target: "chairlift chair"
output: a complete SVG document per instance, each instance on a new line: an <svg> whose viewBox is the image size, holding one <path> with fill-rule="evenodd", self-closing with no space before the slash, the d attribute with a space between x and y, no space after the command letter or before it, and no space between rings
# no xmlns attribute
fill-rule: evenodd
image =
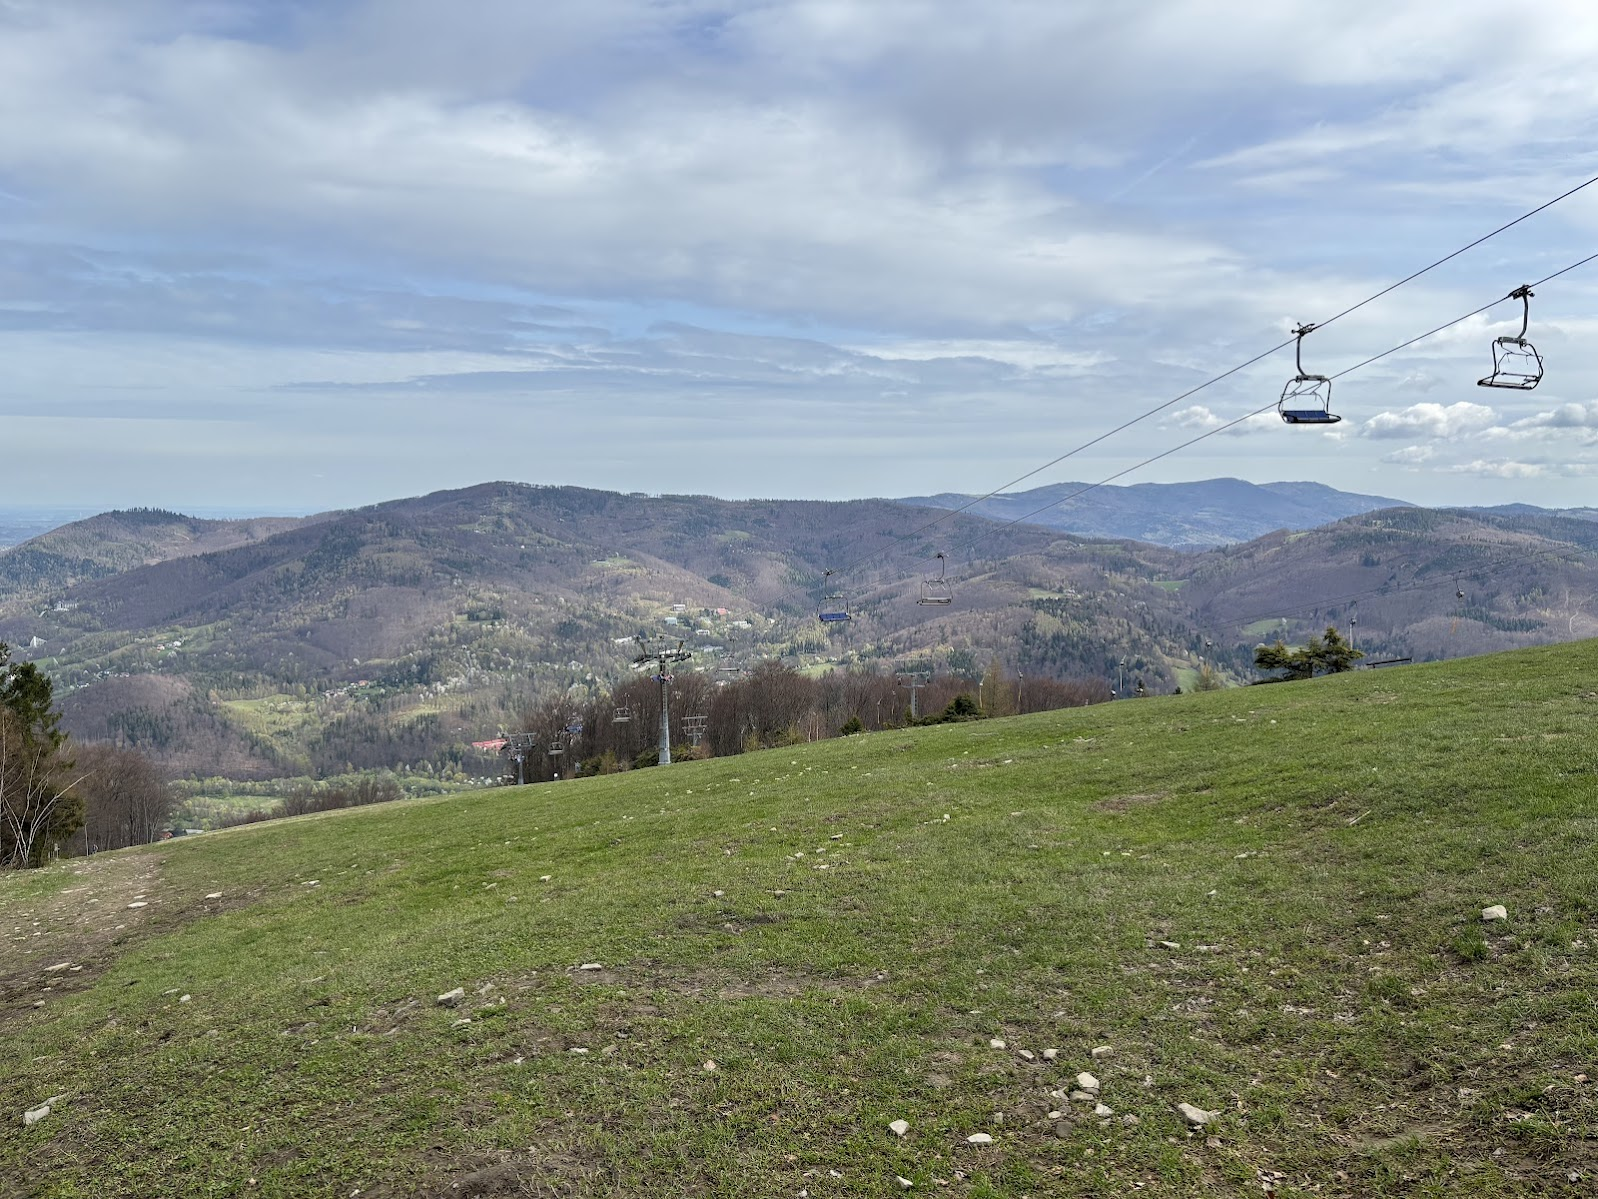
<svg viewBox="0 0 1598 1199"><path fill-rule="evenodd" d="M946 558L943 552L938 552L935 556L940 568L939 575L935 578L924 578L921 583L921 594L916 603L923 605L952 605L952 590L946 579Z"/></svg>
<svg viewBox="0 0 1598 1199"><path fill-rule="evenodd" d="M613 724L623 724L631 722L632 718L632 710L630 705L618 705L613 712L612 721Z"/></svg>
<svg viewBox="0 0 1598 1199"><path fill-rule="evenodd" d="M1491 374L1478 380L1478 386L1519 390L1530 390L1536 387L1543 377L1544 364L1539 352L1525 337L1529 321L1529 300L1534 294L1526 284L1509 293L1509 298L1520 298L1523 303L1523 321L1519 336L1506 336L1495 339L1492 346L1494 366Z"/></svg>
<svg viewBox="0 0 1598 1199"><path fill-rule="evenodd" d="M1295 328L1295 357L1298 373L1285 386L1278 404L1279 415L1287 424L1330 424L1339 422L1342 417L1330 411L1331 380L1328 376L1305 374L1302 365L1302 343L1305 336L1318 326L1306 323Z"/></svg>
<svg viewBox="0 0 1598 1199"><path fill-rule="evenodd" d="M818 614L819 620L825 624L848 622L852 620L845 597L841 592L831 592L824 595L823 603ZM824 572L824 582L834 572L830 569Z"/></svg>

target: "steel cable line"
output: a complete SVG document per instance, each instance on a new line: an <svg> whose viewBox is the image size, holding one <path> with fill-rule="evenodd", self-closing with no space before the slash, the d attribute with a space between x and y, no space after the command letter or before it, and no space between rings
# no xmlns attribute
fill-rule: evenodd
<svg viewBox="0 0 1598 1199"><path fill-rule="evenodd" d="M957 507L941 511L938 516L911 530L905 537L913 538L942 523L1077 455L1271 356L1295 342L1290 338L1206 380L1172 398L1075 447L1053 459ZM1387 295L1598 182L1595 175L1535 207L1322 321L1314 323L1314 328L1324 328ZM830 570L833 575L844 574L892 552L885 549L868 553ZM791 588L775 597L770 603L775 608L790 596L802 593L800 588ZM1380 357L1406 347L1401 346L1385 352ZM1349 370L1356 369L1376 360L1372 359ZM1223 426L1211 432L1220 432L1231 426ZM1112 478L1093 486L1102 486ZM1547 277L1552 279L1563 271ZM1579 263L1565 269L1574 269Z"/></svg>
<svg viewBox="0 0 1598 1199"><path fill-rule="evenodd" d="M1277 407L1277 402L1273 402L1245 414L1090 484L1021 516L999 524L993 529L984 529L974 537L956 547L955 554L964 551L994 532L1025 522L1038 515L1221 433L1238 426ZM1505 295L1344 369L1329 377L1333 379L1341 378L1490 310L1510 297ZM1598 259L1597 252L1570 264L1530 285L1536 287Z"/></svg>

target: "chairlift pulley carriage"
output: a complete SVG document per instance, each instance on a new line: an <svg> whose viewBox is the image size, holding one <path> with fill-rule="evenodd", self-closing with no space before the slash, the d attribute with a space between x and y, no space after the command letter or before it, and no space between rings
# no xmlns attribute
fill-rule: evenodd
<svg viewBox="0 0 1598 1199"><path fill-rule="evenodd" d="M1330 424L1339 422L1342 417L1330 411L1331 379L1326 376L1305 373L1302 363L1302 343L1305 336L1317 328L1316 324L1304 324L1294 328L1297 374L1285 386L1278 404L1279 415L1287 424Z"/></svg>
<svg viewBox="0 0 1598 1199"><path fill-rule="evenodd" d="M921 594L916 603L923 605L952 605L952 590L946 578L946 556L940 551L934 557L939 563L939 575L935 578L924 578L921 583Z"/></svg>
<svg viewBox="0 0 1598 1199"><path fill-rule="evenodd" d="M1478 386L1519 390L1533 390L1542 379L1544 366L1541 355L1525 337L1529 323L1529 300L1534 294L1528 285L1522 285L1511 292L1507 298L1520 298L1523 304L1523 320L1519 335L1500 337L1494 340L1492 347L1494 365L1492 373L1478 380Z"/></svg>

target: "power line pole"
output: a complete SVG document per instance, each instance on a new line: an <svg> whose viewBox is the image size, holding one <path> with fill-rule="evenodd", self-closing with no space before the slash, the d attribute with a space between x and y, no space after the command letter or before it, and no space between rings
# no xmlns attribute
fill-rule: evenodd
<svg viewBox="0 0 1598 1199"><path fill-rule="evenodd" d="M645 646L645 652L635 657L633 664L635 669L642 669L652 665L656 666L656 673L651 676L660 686L659 765L671 765L669 705L669 690L672 679L668 667L672 664L684 661L693 656L683 648L685 643L680 640L675 650L649 651L644 638L638 637L638 643Z"/></svg>

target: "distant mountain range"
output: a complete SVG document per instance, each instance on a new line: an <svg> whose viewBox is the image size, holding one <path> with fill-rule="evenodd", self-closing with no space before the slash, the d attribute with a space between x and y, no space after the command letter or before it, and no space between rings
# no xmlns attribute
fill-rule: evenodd
<svg viewBox="0 0 1598 1199"><path fill-rule="evenodd" d="M1153 693L1191 685L1202 664L1237 682L1249 677L1254 644L1278 636L1295 641L1335 621L1375 658L1437 658L1598 635L1598 516L1515 506L1495 512L1391 506L1289 531L1280 517L1384 502L1307 484L1252 485L1222 480L1173 492L1125 487L1183 550L1138 541L1097 539L1024 522L1002 528L973 513L952 514L929 529L927 508L892 502L730 501L495 483L312 517L214 521L150 510L99 514L0 552L0 636L53 675L73 734L143 746L179 775L257 777L379 767L481 773L469 743L510 727L537 696L594 694L628 673L637 635L683 642L695 655L686 669L721 674L775 656L802 670L905 664L974 676L995 656L1025 675L1143 681ZM1211 549L1193 547L1205 502L1239 522L1274 504L1269 534ZM952 605L917 604L940 549L947 552ZM839 591L855 619L829 629L815 618L823 591Z"/></svg>
<svg viewBox="0 0 1598 1199"><path fill-rule="evenodd" d="M1205 548L1248 541L1280 529L1303 530L1379 509L1409 506L1404 500L1344 492L1315 482L1252 483L1230 478L1187 483L1098 486L1072 499L1089 484L1063 483L983 499L965 511L1000 521L1021 520L1084 536L1134 540L1183 549ZM935 496L901 498L900 503L953 510L971 502L975 496L944 493Z"/></svg>

